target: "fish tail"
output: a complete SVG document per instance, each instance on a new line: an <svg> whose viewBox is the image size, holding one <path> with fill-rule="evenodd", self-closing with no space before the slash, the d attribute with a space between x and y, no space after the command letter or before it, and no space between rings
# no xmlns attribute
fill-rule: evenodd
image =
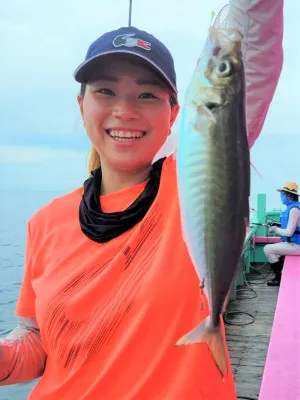
<svg viewBox="0 0 300 400"><path fill-rule="evenodd" d="M220 325L216 327L212 328L209 326L210 318L208 316L204 322L188 333L177 341L176 346L186 345L200 343L206 343L208 346L213 358L216 365L223 378L228 375L228 366L227 357L225 349L223 337Z"/></svg>

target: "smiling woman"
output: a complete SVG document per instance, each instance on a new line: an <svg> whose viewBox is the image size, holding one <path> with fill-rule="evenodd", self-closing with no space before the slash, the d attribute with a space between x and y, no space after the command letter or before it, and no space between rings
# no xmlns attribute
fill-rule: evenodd
<svg viewBox="0 0 300 400"><path fill-rule="evenodd" d="M115 174L118 174L118 187L122 181L121 189L139 183L147 178L153 158L170 133L170 129L174 122L178 112L176 101L176 95L166 82L148 67L132 59L134 57L116 54L103 57L90 79L78 97L82 116L87 133L101 160L101 167L104 172L102 194L106 194L117 189L112 186Z"/></svg>
<svg viewBox="0 0 300 400"><path fill-rule="evenodd" d="M112 116L118 120L112 126L110 121L106 121L106 126L103 131L117 142L115 148L121 150L121 157L117 161L122 169L126 168L123 157L127 156L132 166L138 154L141 159L146 154L136 150L136 145L142 145L142 148L147 149L145 162L149 165L157 151L162 145L170 133L170 129L178 113L177 93L170 86L164 78L147 63L133 55L114 54L104 57L102 62L93 73L88 84L82 83L78 98L84 122L85 122L84 107L92 99L107 110L114 108ZM89 170L95 169L100 166L100 153L102 161L105 158L105 148L100 144L101 135L97 135L93 140L85 123L88 134L93 144L91 151ZM166 112L170 114L167 126L163 126L167 118L160 118ZM159 131L157 138L152 127ZM123 101L127 105L125 110L122 105ZM133 150L135 157L130 156ZM145 140L139 141L147 135ZM125 118L126 122L122 122ZM126 149L126 153L122 150Z"/></svg>

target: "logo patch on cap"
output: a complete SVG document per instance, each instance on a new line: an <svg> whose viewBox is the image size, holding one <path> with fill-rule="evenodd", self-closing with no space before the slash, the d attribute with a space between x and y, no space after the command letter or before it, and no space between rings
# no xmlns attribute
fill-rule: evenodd
<svg viewBox="0 0 300 400"><path fill-rule="evenodd" d="M126 34L118 35L112 42L114 46L115 47L119 47L123 46L128 47L139 47L145 50L151 50L151 43L148 42L141 39L135 38L135 33L130 33Z"/></svg>

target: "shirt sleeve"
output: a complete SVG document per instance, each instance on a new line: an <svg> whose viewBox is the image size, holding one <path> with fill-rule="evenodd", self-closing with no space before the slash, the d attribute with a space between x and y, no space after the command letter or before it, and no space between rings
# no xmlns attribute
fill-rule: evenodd
<svg viewBox="0 0 300 400"><path fill-rule="evenodd" d="M32 278L33 256L31 237L30 223L29 221L27 228L26 250L25 257L25 270L22 283L20 290L15 312L17 316L21 317L30 318L35 318L35 298L36 298L34 290L32 286Z"/></svg>
<svg viewBox="0 0 300 400"><path fill-rule="evenodd" d="M276 228L275 232L279 235L282 236L290 237L293 236L294 233L298 224L298 223L300 216L300 209L299 209L295 207L290 210L289 215L288 224L286 228L284 229L280 228Z"/></svg>
<svg viewBox="0 0 300 400"><path fill-rule="evenodd" d="M230 0L230 13L229 18L233 27L240 30L243 35L243 54L245 67L246 89L246 111L249 147L251 148L261 132L280 77L283 63L283 0L269 1L266 7L266 0L253 0L249 1L241 0Z"/></svg>

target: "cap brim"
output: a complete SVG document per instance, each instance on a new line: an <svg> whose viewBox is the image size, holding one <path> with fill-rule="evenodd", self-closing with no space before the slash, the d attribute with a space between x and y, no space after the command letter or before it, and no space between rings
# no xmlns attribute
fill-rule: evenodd
<svg viewBox="0 0 300 400"><path fill-rule="evenodd" d="M161 69L160 67L156 65L153 61L146 57L132 51L128 50L113 50L115 51L106 52L89 59L80 64L75 71L73 76L76 81L80 83L87 83L95 70L95 66L100 60L102 58L109 55L118 54L128 54L141 59L145 61L153 67L164 80L168 83L172 90L176 93L178 92L176 87L172 81L168 77Z"/></svg>

